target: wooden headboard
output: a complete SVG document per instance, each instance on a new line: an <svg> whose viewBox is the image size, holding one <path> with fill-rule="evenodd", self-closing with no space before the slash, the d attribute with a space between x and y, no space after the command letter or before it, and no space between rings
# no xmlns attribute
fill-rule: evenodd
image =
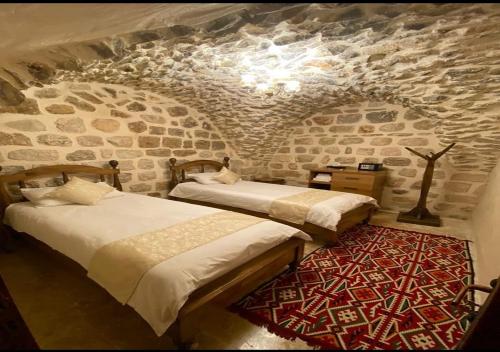
<svg viewBox="0 0 500 352"><path fill-rule="evenodd" d="M169 159L171 174L171 179L169 183L169 188L172 189L179 183L186 182L186 170L197 168L199 169L199 172L205 172L205 167L210 166L214 168L219 171L224 167L229 168L229 157L224 157L223 162L221 163L217 161L209 160L198 160L186 162L176 166L177 160L176 158L171 158ZM180 181L177 174L178 174L179 170L181 175Z"/></svg>
<svg viewBox="0 0 500 352"><path fill-rule="evenodd" d="M20 188L26 188L26 184L25 182L35 178L39 178L51 176L61 173L65 184L69 179L68 174L85 174L98 175L101 181L105 181L105 175L112 175L113 179L113 187L121 191L122 187L118 177L119 172L118 165L118 161L112 160L108 162L111 168L102 168L84 165L57 165L43 166L17 172L13 174L5 175L0 175L0 221L3 216L3 212L8 205L16 202L25 201L25 199L15 200L8 191L9 184L17 183Z"/></svg>

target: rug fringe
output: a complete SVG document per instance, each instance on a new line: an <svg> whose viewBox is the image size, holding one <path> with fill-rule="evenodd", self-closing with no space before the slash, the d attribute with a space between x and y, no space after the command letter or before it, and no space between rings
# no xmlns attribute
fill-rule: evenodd
<svg viewBox="0 0 500 352"><path fill-rule="evenodd" d="M314 347L318 347L323 350L325 349L330 350L340 350L339 346L334 346L323 342L315 338L304 335L283 327L277 324L272 321L267 321L263 318L255 314L249 312L239 307L235 306L231 306L227 309L232 312L239 315L243 318L260 327L264 327L269 332L287 340L293 341L298 338L307 343L308 346Z"/></svg>

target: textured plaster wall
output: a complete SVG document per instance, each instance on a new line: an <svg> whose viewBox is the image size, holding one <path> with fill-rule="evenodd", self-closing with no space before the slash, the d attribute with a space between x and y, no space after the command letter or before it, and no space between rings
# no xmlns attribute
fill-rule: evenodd
<svg viewBox="0 0 500 352"><path fill-rule="evenodd" d="M32 87L24 92L27 100L31 100L31 109L22 113L2 113L0 123L0 161L5 174L40 165L73 163L106 166L110 159L119 160L120 178L125 190L156 196L165 196L167 183L169 179L168 160L172 156L180 161L202 159L222 160L224 156L234 157L234 153L223 140L218 129L209 122L204 115L172 99L118 85L63 82L41 88ZM234 168L241 171L242 162L236 158L231 162ZM54 180L48 180L46 185L52 185Z"/></svg>
<svg viewBox="0 0 500 352"><path fill-rule="evenodd" d="M301 122L289 135L287 139L280 147L268 165L270 174L277 177L285 177L289 184L306 186L310 169L324 166L336 162L346 166L357 167L359 162L372 162L383 163L388 172L381 204L384 209L395 211L409 210L415 205L419 196L421 182L426 163L423 159L406 150L405 145L423 154L440 151L442 147L435 132L436 125L434 121L400 105L366 101L361 103L347 105L317 113ZM432 212L449 217L464 219L468 218L483 191L488 174L479 170L472 172L464 172L456 169L446 154L436 162L432 186L428 198L428 209Z"/></svg>
<svg viewBox="0 0 500 352"><path fill-rule="evenodd" d="M472 214L472 221L473 237L477 250L477 263L476 272L477 276L476 281L481 284L488 285L491 280L500 276L500 259L499 259L500 245L500 162L489 176L489 179L482 198Z"/></svg>

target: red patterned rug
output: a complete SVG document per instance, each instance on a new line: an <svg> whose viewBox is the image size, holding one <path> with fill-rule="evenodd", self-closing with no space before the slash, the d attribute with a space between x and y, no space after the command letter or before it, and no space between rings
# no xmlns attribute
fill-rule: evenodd
<svg viewBox="0 0 500 352"><path fill-rule="evenodd" d="M467 242L452 238L365 224L343 234L336 246L319 248L304 259L296 272L287 271L259 288L229 308L257 325L266 326L271 332L288 339L300 338L313 346L329 349L452 349L457 345L468 325L466 317L471 308L464 304L456 306L449 304L461 288L473 282L473 270Z"/></svg>

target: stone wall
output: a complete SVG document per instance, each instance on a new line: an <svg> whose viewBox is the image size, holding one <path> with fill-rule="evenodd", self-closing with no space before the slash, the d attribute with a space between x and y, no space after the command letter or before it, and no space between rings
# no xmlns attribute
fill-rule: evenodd
<svg viewBox="0 0 500 352"><path fill-rule="evenodd" d="M54 85L46 85L42 88L31 87L24 92L31 108L21 112L5 112L0 114L0 160L4 174L45 164L87 164L104 167L111 158L119 161L120 177L124 190L157 196L165 196L167 183L169 179L168 158L175 157L180 161L202 159L222 160L224 156L235 157L234 153L222 138L217 128L195 110L168 98L118 85L61 82ZM234 157L231 165L237 170L242 171L243 162ZM46 181L51 186L53 181Z"/></svg>
<svg viewBox="0 0 500 352"><path fill-rule="evenodd" d="M289 184L306 186L310 169L325 166L337 161L342 165L357 167L359 162L372 162L383 163L388 172L381 205L384 209L396 211L408 210L415 206L419 195L421 182L426 163L423 159L406 150L405 145L423 154L440 151L443 147L439 145L433 120L421 116L410 109L381 102L368 102L346 105L316 114L306 119L292 131L287 140L281 146L268 165L272 176L285 177ZM445 154L436 163L432 185L428 198L428 207L430 211L444 216L464 219L468 218L484 188L488 173L478 170L471 172L457 171Z"/></svg>

